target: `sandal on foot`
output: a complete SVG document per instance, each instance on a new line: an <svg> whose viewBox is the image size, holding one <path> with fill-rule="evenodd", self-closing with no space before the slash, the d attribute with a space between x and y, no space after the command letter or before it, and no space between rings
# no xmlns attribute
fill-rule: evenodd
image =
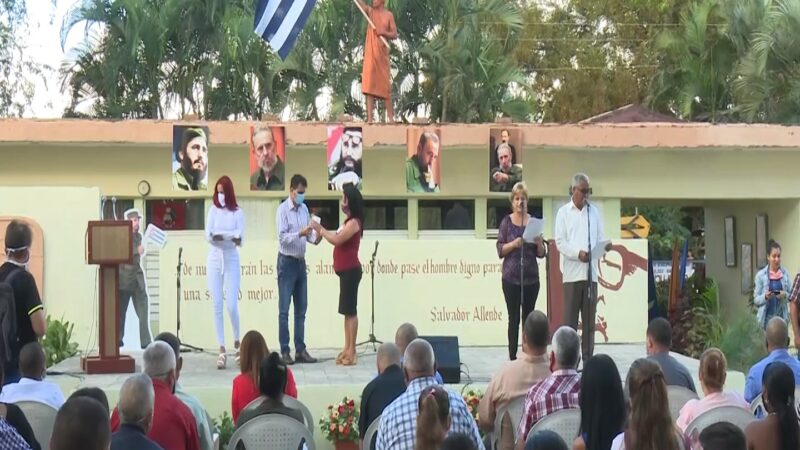
<svg viewBox="0 0 800 450"><path fill-rule="evenodd" d="M225 369L226 365L227 358L225 354L224 353L220 353L217 360L216 365L219 370Z"/></svg>
<svg viewBox="0 0 800 450"><path fill-rule="evenodd" d="M335 360L337 365L341 365L342 364L342 360L344 356L344 350L337 355L336 360Z"/></svg>

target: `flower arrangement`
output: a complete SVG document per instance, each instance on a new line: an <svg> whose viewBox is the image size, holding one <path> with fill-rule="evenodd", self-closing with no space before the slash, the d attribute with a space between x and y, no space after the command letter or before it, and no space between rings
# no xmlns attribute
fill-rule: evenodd
<svg viewBox="0 0 800 450"><path fill-rule="evenodd" d="M483 396L482 392L478 390L469 390L463 397L466 404L470 413L477 423L478 417L478 406Z"/></svg>
<svg viewBox="0 0 800 450"><path fill-rule="evenodd" d="M358 413L354 399L344 397L341 402L327 406L327 413L319 420L320 428L324 435L329 441L336 442L348 441L355 442L358 438Z"/></svg>

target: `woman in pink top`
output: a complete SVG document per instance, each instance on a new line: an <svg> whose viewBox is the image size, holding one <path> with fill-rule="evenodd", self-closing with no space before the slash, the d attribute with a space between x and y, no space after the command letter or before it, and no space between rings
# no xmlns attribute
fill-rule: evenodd
<svg viewBox="0 0 800 450"><path fill-rule="evenodd" d="M711 409L722 406L734 406L746 409L750 407L740 395L730 392L723 392L726 376L727 363L724 354L718 348L710 348L702 354L700 361L699 375L701 387L704 393L704 398L697 400L691 400L681 409L677 424L679 428L685 432L689 424L699 415Z"/></svg>

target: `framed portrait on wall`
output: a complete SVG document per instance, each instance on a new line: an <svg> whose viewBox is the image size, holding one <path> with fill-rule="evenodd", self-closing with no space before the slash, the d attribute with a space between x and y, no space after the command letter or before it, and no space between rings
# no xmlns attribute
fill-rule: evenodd
<svg viewBox="0 0 800 450"><path fill-rule="evenodd" d="M327 151L328 190L334 191L341 191L346 184L351 184L361 191L363 178L362 159L363 152L362 133L362 127L337 126L328 126Z"/></svg>
<svg viewBox="0 0 800 450"><path fill-rule="evenodd" d="M410 126L407 130L407 158L405 162L405 173L407 192L412 193L427 193L440 191L440 151L442 146L440 129L428 129Z"/></svg>
<svg viewBox="0 0 800 450"><path fill-rule="evenodd" d="M768 222L767 215L763 214L756 215L756 247L755 249L756 253L757 269L767 265L767 251L768 229Z"/></svg>
<svg viewBox="0 0 800 450"><path fill-rule="evenodd" d="M741 290L742 294L748 294L751 290L753 286L753 263L752 252L753 248L751 244L741 244Z"/></svg>
<svg viewBox="0 0 800 450"><path fill-rule="evenodd" d="M725 263L727 267L736 267L737 261L736 262L735 219L732 215L724 218L724 227Z"/></svg>
<svg viewBox="0 0 800 450"><path fill-rule="evenodd" d="M173 130L171 167L173 190L184 191L207 191L208 176L209 129L205 126L194 126L174 125Z"/></svg>
<svg viewBox="0 0 800 450"><path fill-rule="evenodd" d="M522 130L513 128L491 128L489 138L489 187L491 192L511 192L514 185L522 180L522 161L521 154L523 141Z"/></svg>
<svg viewBox="0 0 800 450"><path fill-rule="evenodd" d="M249 161L250 187L251 191L283 191L285 187L285 164L286 160L285 149L286 136L284 127L276 126L259 125L249 127Z"/></svg>

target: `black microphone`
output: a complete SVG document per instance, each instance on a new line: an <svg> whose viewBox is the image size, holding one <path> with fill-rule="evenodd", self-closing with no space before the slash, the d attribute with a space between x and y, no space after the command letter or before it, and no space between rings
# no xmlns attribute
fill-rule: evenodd
<svg viewBox="0 0 800 450"><path fill-rule="evenodd" d="M375 243L375 247L372 256L373 260L376 257L379 243L379 241L376 241Z"/></svg>
<svg viewBox="0 0 800 450"><path fill-rule="evenodd" d="M178 254L179 261L181 258L183 249L181 248L183 247L179 247L179 256Z"/></svg>

